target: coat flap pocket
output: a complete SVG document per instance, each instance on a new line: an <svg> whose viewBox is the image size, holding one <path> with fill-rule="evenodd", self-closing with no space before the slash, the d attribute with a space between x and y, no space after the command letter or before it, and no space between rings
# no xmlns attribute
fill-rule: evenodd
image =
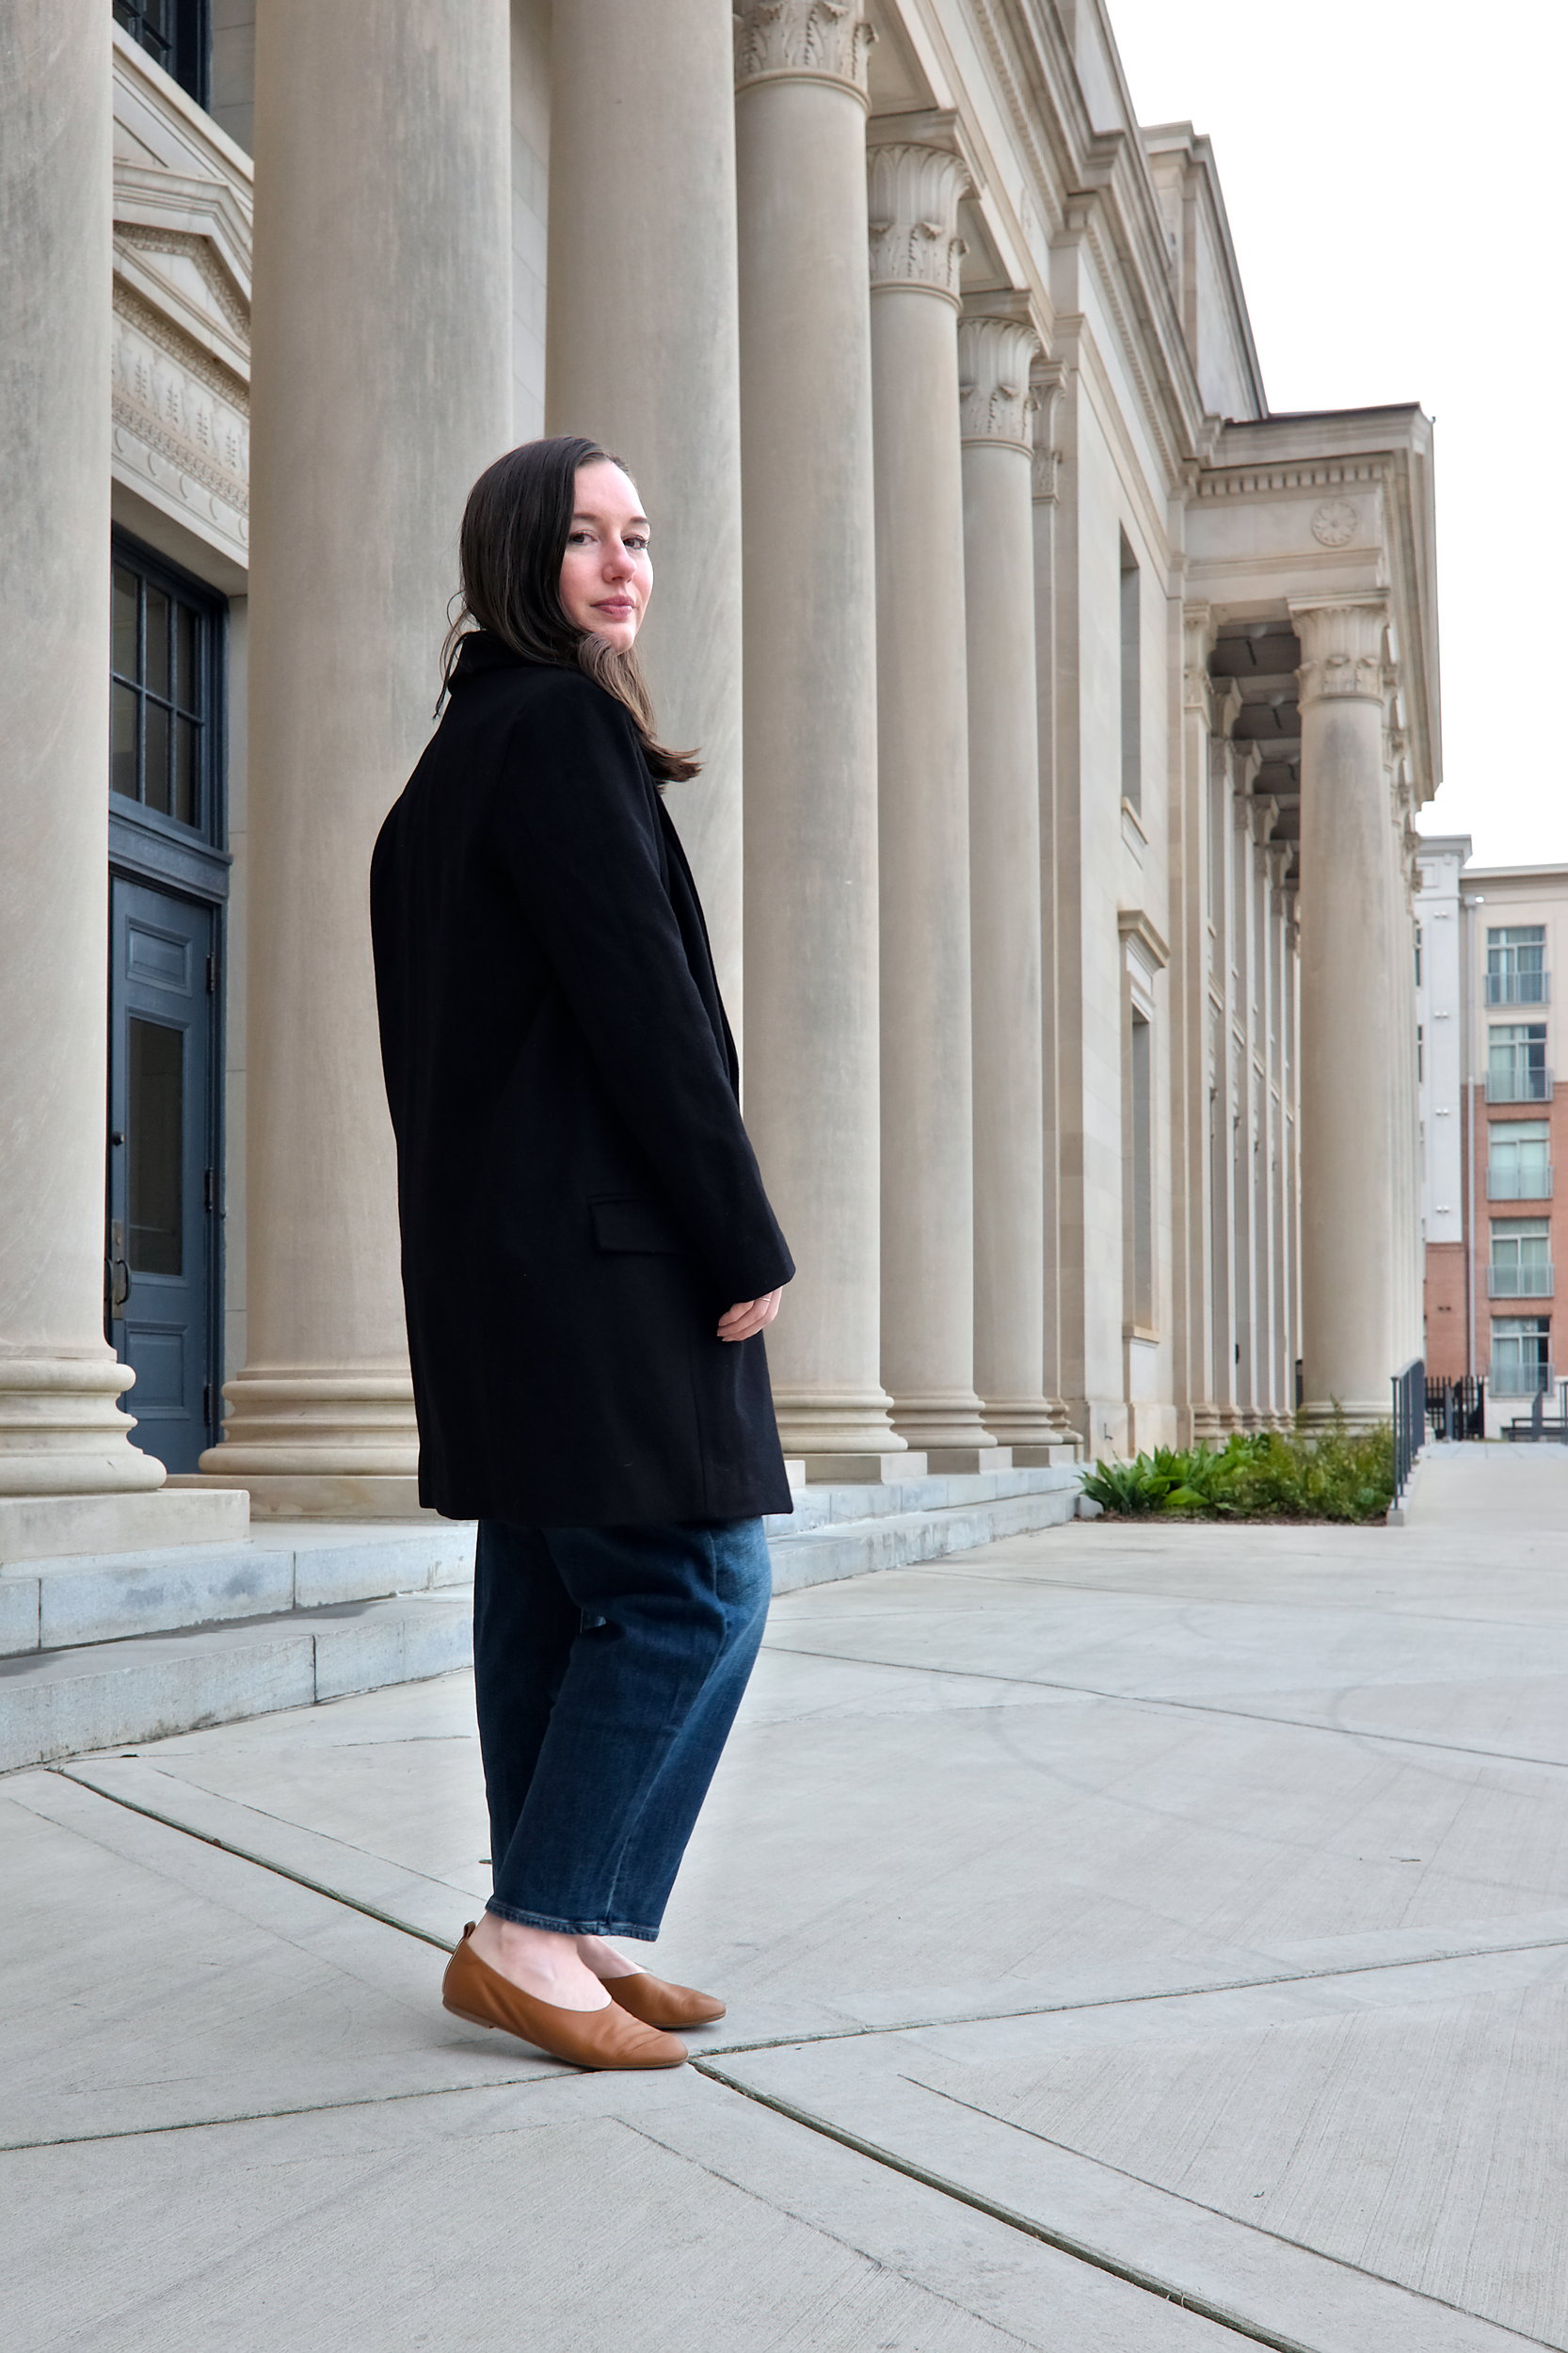
<svg viewBox="0 0 1568 2353"><path fill-rule="evenodd" d="M689 1246L664 1209L647 1197L628 1196L596 1196L589 1203L596 1242L601 1251L680 1254Z"/></svg>

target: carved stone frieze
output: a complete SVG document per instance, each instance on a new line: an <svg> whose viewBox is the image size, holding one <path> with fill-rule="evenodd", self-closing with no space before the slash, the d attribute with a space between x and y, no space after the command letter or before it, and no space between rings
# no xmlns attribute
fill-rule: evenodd
<svg viewBox="0 0 1568 2353"><path fill-rule="evenodd" d="M806 77L840 83L865 99L867 91L867 55L876 36L858 0L740 0L735 9L735 60L737 87L768 77Z"/></svg>
<svg viewBox="0 0 1568 2353"><path fill-rule="evenodd" d="M1035 398L1031 385L1031 363L1041 349L1037 333L1027 321L1000 316L981 315L960 319L959 356L962 439L1011 445L1033 456L1031 424Z"/></svg>
<svg viewBox="0 0 1568 2353"><path fill-rule="evenodd" d="M126 289L117 286L113 320L111 406L114 459L129 478L156 488L165 504L188 515L197 527L238 552L245 546L248 504L248 425L245 387Z"/></svg>
<svg viewBox="0 0 1568 2353"><path fill-rule="evenodd" d="M959 298L959 267L967 248L957 233L957 208L971 183L961 158L949 149L926 145L896 143L872 146L868 152L871 284L916 287L943 295L956 303Z"/></svg>
<svg viewBox="0 0 1568 2353"><path fill-rule="evenodd" d="M1384 690L1387 607L1384 597L1320 602L1292 601L1290 610L1304 659L1298 673L1301 705L1330 697L1357 697L1382 701Z"/></svg>
<svg viewBox="0 0 1568 2353"><path fill-rule="evenodd" d="M1215 638L1215 624L1211 605L1195 600L1183 606L1184 648L1183 692L1184 708L1203 714L1212 725L1213 681L1208 665Z"/></svg>

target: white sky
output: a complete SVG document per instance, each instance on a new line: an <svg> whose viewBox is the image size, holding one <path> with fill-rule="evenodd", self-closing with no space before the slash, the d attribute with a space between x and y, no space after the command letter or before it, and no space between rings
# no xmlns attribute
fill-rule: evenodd
<svg viewBox="0 0 1568 2353"><path fill-rule="evenodd" d="M1505 0L1487 9L1447 0L1315 0L1308 8L1276 9L1262 0L1108 0L1134 105L1142 121L1190 120L1211 136L1271 406L1276 411L1417 400L1434 419L1445 785L1421 814L1423 831L1471 833L1477 863L1568 861L1568 776L1546 711L1544 682L1560 658L1560 580L1568 550L1568 497L1558 425L1565 357L1561 104L1568 74L1568 7L1563 0Z"/></svg>

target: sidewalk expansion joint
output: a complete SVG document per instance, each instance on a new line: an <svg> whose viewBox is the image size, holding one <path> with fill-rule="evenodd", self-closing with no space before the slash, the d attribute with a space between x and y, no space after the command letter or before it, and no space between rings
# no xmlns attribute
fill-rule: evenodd
<svg viewBox="0 0 1568 2353"><path fill-rule="evenodd" d="M1212 2298L1188 2293L1156 2274L1106 2249L1007 2206L835 2124L778 2096L754 2089L708 2059L693 2058L688 2063L699 2073L802 2127L1044 2245L1276 2353L1320 2353L1304 2340L1272 2331Z"/></svg>
<svg viewBox="0 0 1568 2353"><path fill-rule="evenodd" d="M1550 1937L1434 1948L1431 1951L1379 1961L1333 1963L1316 1967L1059 2001L1036 2000L1020 2008L904 2018L887 2023L869 2022L723 2044L725 2057L969 2025L975 2025L1261 1990L1520 1953L1565 1949L1568 1940ZM300 1886L447 1955L453 1949L448 1940L270 1858L108 1789L61 1765L43 1769L103 1800Z"/></svg>
<svg viewBox="0 0 1568 2353"><path fill-rule="evenodd" d="M946 1667L921 1662L874 1658L855 1653L805 1649L769 1640L764 1646L769 1651L907 1674L939 1674L964 1680L994 1683L1018 1689L1041 1689L1131 1706L1218 1716L1226 1720L1294 1728L1342 1739L1412 1746L1442 1754L1467 1755L1487 1761L1513 1763L1547 1769L1568 1769L1568 1760L1449 1742L1416 1735L1329 1723L1240 1706L1111 1689L1030 1675L1007 1675L977 1668Z"/></svg>
<svg viewBox="0 0 1568 2353"><path fill-rule="evenodd" d="M192 1826L118 1792L111 1792L66 1766L55 1765L43 1769L109 1802L286 1880L344 1907L350 1909L449 1955L453 1947L449 1941L263 1854Z"/></svg>

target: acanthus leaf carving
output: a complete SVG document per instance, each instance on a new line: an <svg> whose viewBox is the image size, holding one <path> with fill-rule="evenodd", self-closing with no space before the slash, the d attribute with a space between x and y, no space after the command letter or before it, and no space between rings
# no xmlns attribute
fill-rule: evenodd
<svg viewBox="0 0 1568 2353"><path fill-rule="evenodd" d="M917 144L892 143L873 146L868 151L871 280L872 286L912 286L942 294L955 302L959 299L959 267L967 248L956 232L958 202L970 184L963 161L950 149Z"/></svg>
<svg viewBox="0 0 1568 2353"><path fill-rule="evenodd" d="M1300 704L1328 698L1383 699L1385 671L1386 600L1381 597L1333 601L1292 601L1290 611L1304 656L1298 673Z"/></svg>
<svg viewBox="0 0 1568 2353"><path fill-rule="evenodd" d="M1039 337L1032 325L1021 319L984 314L962 318L958 328L962 439L1014 446L1033 457L1031 425L1036 400L1031 383L1031 364L1040 350Z"/></svg>
<svg viewBox="0 0 1568 2353"><path fill-rule="evenodd" d="M741 0L735 10L735 66L737 86L776 75L807 76L845 84L864 98L868 87L867 56L876 36L858 0Z"/></svg>

